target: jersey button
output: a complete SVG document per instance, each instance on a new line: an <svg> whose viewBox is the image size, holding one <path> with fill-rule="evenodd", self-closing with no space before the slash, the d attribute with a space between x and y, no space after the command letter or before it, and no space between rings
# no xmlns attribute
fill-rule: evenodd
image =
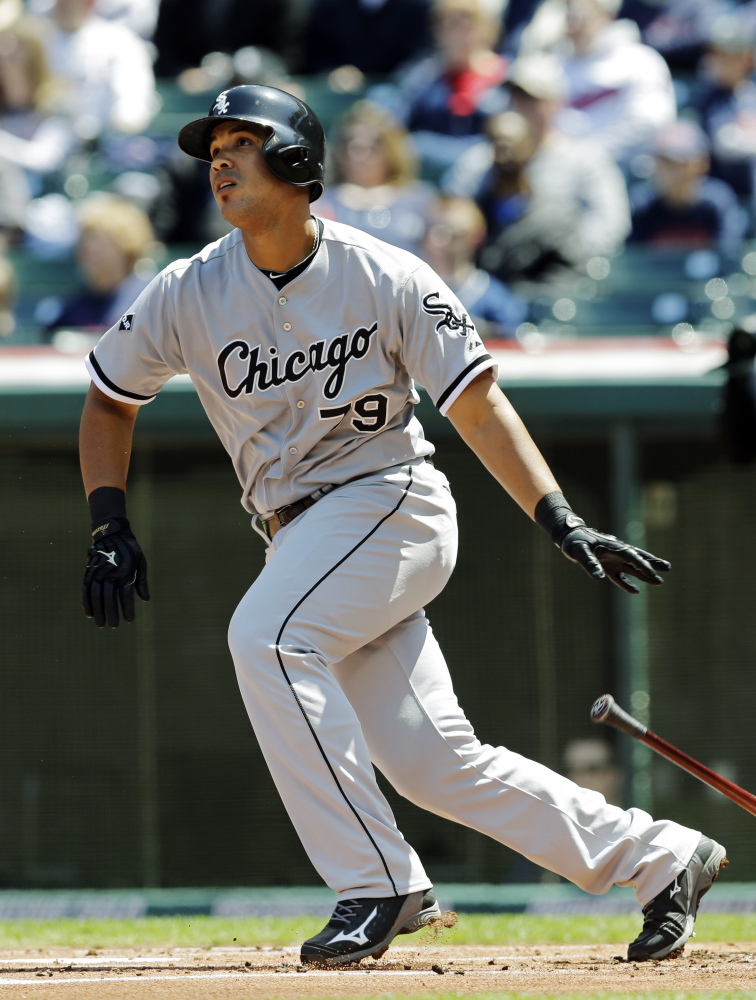
<svg viewBox="0 0 756 1000"><path fill-rule="evenodd" d="M292 329L292 327L291 323L287 322L286 321L283 325L283 329L288 332Z"/></svg>
<svg viewBox="0 0 756 1000"><path fill-rule="evenodd" d="M280 296L278 300L278 304L282 306L286 304L288 299L284 296Z"/></svg>
<svg viewBox="0 0 756 1000"><path fill-rule="evenodd" d="M295 447L290 447L288 452L292 455L296 455L298 453L298 449Z"/></svg>
<svg viewBox="0 0 756 1000"><path fill-rule="evenodd" d="M302 409L305 407L305 403L303 400L299 400L296 404L297 408Z"/></svg>

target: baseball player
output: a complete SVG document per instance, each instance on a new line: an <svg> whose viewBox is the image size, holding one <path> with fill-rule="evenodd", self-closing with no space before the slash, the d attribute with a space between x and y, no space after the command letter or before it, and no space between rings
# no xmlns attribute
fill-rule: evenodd
<svg viewBox="0 0 756 1000"><path fill-rule="evenodd" d="M86 361L92 380L81 423L81 462L93 527L82 605L100 628L134 620L134 593L149 600L145 560L126 515L125 491L134 420L173 375L187 372L239 476L243 504L268 546L266 564L231 618L229 643L246 709L278 790L312 863L339 899L326 928L302 946L302 961L333 965L382 954L395 936L430 923L440 910L421 860L399 831L372 769L377 766L401 794L430 811L483 832L592 893L605 893L614 883L633 886L646 918L628 956L637 961L677 954L691 933L700 898L726 862L724 849L698 832L634 809L623 810L516 752L479 743L455 697L449 672L422 607L442 590L454 567L457 540L454 501L415 413L416 379L514 501L543 527L563 553L591 574L637 594L632 578L656 586L669 563L589 527L574 512L497 382L496 367L460 302L425 263L352 228L312 217L309 204L323 192L324 136L319 120L303 102L271 87L242 85L219 94L208 115L184 127L177 140L185 152L208 162L213 195L234 231L189 259L174 262L155 278L120 322L105 334Z"/></svg>

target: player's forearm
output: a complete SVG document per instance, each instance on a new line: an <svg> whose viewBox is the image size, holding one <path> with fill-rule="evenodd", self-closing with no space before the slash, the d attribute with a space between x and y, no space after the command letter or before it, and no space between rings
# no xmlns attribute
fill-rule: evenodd
<svg viewBox="0 0 756 1000"><path fill-rule="evenodd" d="M544 459L515 410L487 372L468 387L450 409L448 415L459 434L488 470L526 513L532 518L537 503L546 494L561 490Z"/></svg>
<svg viewBox="0 0 756 1000"><path fill-rule="evenodd" d="M125 490L131 450L134 424L138 410L137 406L119 403L100 392L95 386L91 386L85 404L80 426L79 446L82 475L87 497L94 490L103 486L110 486Z"/></svg>

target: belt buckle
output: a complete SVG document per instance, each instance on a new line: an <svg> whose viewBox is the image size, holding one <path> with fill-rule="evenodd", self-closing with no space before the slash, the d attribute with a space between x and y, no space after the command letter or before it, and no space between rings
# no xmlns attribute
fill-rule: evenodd
<svg viewBox="0 0 756 1000"><path fill-rule="evenodd" d="M270 517L260 523L265 534L272 539L274 534L281 528L291 522L283 519L282 514L296 507L301 507L300 513L307 509L315 503L323 496L336 487L334 486L327 486L316 491L312 494L290 504L284 506L274 511ZM277 526L274 532L270 530L269 525L276 519Z"/></svg>
<svg viewBox="0 0 756 1000"><path fill-rule="evenodd" d="M279 528L284 526L284 522L281 519L278 511L274 511L270 517L260 522L263 531L268 538L272 539L279 529ZM271 529L271 525L274 520L277 522L277 526L274 531Z"/></svg>
<svg viewBox="0 0 756 1000"><path fill-rule="evenodd" d="M272 539L279 529L285 526L290 522L283 520L281 515L293 506L293 503L280 508L274 511L270 518L266 519L262 524L266 535ZM269 528L274 519L277 525L274 531Z"/></svg>

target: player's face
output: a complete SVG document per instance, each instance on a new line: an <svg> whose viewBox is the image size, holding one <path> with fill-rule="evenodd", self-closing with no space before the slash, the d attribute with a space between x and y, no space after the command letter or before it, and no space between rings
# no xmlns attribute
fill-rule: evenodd
<svg viewBox="0 0 756 1000"><path fill-rule="evenodd" d="M273 211L279 202L296 189L277 178L270 170L262 154L262 146L268 133L263 127L244 122L225 122L217 127L212 133L209 150L211 155L210 180L215 199L226 221L242 229L258 220L261 211Z"/></svg>

